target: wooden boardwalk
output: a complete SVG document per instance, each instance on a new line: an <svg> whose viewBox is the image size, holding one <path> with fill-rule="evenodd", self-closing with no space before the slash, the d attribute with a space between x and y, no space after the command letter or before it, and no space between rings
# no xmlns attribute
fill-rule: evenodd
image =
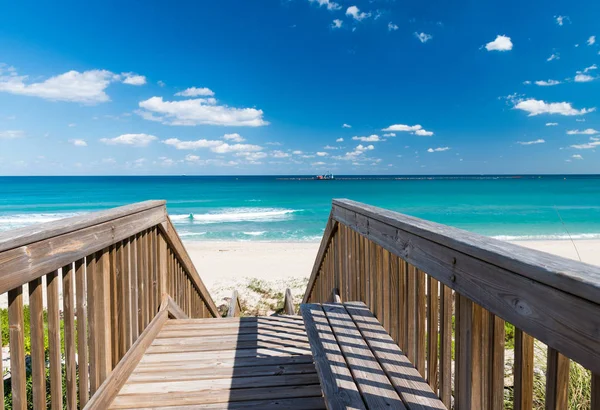
<svg viewBox="0 0 600 410"><path fill-rule="evenodd" d="M168 320L148 349L111 405L113 409L183 406L198 408L225 408L232 409L253 407L263 409L321 409L325 407L318 378L301 316L276 316L244 318Z"/></svg>

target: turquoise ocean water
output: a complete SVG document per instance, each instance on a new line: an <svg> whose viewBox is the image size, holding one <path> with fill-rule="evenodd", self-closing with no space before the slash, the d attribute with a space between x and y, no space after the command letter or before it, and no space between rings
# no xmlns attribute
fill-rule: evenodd
<svg viewBox="0 0 600 410"><path fill-rule="evenodd" d="M0 177L0 231L150 199L166 199L169 213L183 240L232 240L319 241L329 213L332 198L348 198L486 235L507 239L567 239L567 229L573 238L600 238L600 176L570 176L532 176L510 177L505 176L341 177L332 181L317 181L301 177L250 176L240 177L196 177L192 176L154 177Z"/></svg>

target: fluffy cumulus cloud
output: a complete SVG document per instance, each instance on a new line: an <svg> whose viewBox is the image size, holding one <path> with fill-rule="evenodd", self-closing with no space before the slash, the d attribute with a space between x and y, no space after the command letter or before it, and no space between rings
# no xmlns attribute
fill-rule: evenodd
<svg viewBox="0 0 600 410"><path fill-rule="evenodd" d="M161 122L168 125L183 125L188 126L203 125L248 126L255 127L268 125L268 122L263 119L263 110L252 108L235 108L224 105L218 105L215 98L199 98L176 101L164 101L162 97L153 97L139 103L140 110L136 112L144 119Z"/></svg>
<svg viewBox="0 0 600 410"><path fill-rule="evenodd" d="M383 137L396 137L396 134L392 132L388 133L383 134Z"/></svg>
<svg viewBox="0 0 600 410"><path fill-rule="evenodd" d="M417 124L412 126L401 124L395 124L381 130L384 131L408 132L421 136L431 136L435 133L425 130L421 125Z"/></svg>
<svg viewBox="0 0 600 410"><path fill-rule="evenodd" d="M555 122L549 122L544 125L549 126L556 126L559 124Z"/></svg>
<svg viewBox="0 0 600 410"><path fill-rule="evenodd" d="M365 152L370 151L375 149L374 145L366 145L358 144L360 145L356 146L354 150L350 152L345 152L347 153L343 156L338 156L332 158L336 159L351 161L355 161L359 159Z"/></svg>
<svg viewBox="0 0 600 410"><path fill-rule="evenodd" d="M377 142L382 141L378 135L372 134L374 135L366 136L355 136L351 139L358 141L367 142Z"/></svg>
<svg viewBox="0 0 600 410"><path fill-rule="evenodd" d="M579 154L575 154L571 156L573 157L571 158L579 160L583 160L583 157Z"/></svg>
<svg viewBox="0 0 600 410"><path fill-rule="evenodd" d="M142 133L137 134L124 134L114 138L103 138L99 140L108 145L128 145L140 147L144 147L148 145L153 141L158 139L156 136Z"/></svg>
<svg viewBox="0 0 600 410"><path fill-rule="evenodd" d="M130 73L122 73L123 80L121 81L125 84L134 85L138 86L147 84L146 83L146 77L144 76L129 72Z"/></svg>
<svg viewBox="0 0 600 410"><path fill-rule="evenodd" d="M344 123L342 126L342 128L352 128L351 125Z"/></svg>
<svg viewBox="0 0 600 410"><path fill-rule="evenodd" d="M309 0L309 2L313 3L317 3L320 7L324 6L329 10L338 10L342 8L339 4L329 0Z"/></svg>
<svg viewBox="0 0 600 410"><path fill-rule="evenodd" d="M275 150L271 152L271 156L275 158L286 158L290 157L290 154L280 150Z"/></svg>
<svg viewBox="0 0 600 410"><path fill-rule="evenodd" d="M85 140L81 139L70 139L69 142L75 146L83 147L87 146L87 142Z"/></svg>
<svg viewBox="0 0 600 410"><path fill-rule="evenodd" d="M422 32L421 33L415 32L414 34L418 40L422 43L425 43L431 40L433 37L432 35Z"/></svg>
<svg viewBox="0 0 600 410"><path fill-rule="evenodd" d="M590 36L587 41L587 45L591 46L591 45L595 44L596 40L596 37L594 36Z"/></svg>
<svg viewBox="0 0 600 410"><path fill-rule="evenodd" d="M344 138L340 138L342 137L338 138L337 137L336 142L343 142L344 140Z"/></svg>
<svg viewBox="0 0 600 410"><path fill-rule="evenodd" d="M561 82L560 81L549 79L551 80L543 80L535 81L535 84L539 86L552 86L561 84Z"/></svg>
<svg viewBox="0 0 600 410"><path fill-rule="evenodd" d="M589 143L571 145L570 147L576 149L582 150L591 149L600 149L600 138L598 138L590 137Z"/></svg>
<svg viewBox="0 0 600 410"><path fill-rule="evenodd" d="M231 133L233 134L226 134L222 137L226 140L236 142L238 143L243 142L245 141L245 137L244 139L240 134L236 133Z"/></svg>
<svg viewBox="0 0 600 410"><path fill-rule="evenodd" d="M543 139L536 139L538 140L526 141L518 141L517 143L521 145L533 145L545 143L545 140Z"/></svg>
<svg viewBox="0 0 600 410"><path fill-rule="evenodd" d="M565 22L566 21L570 22L570 20L568 16L564 16L560 15L559 16L555 16L556 22L559 26L563 26Z"/></svg>
<svg viewBox="0 0 600 410"><path fill-rule="evenodd" d="M450 148L448 147L439 147L435 148L430 148L426 151L430 153L438 152L442 152L450 150Z"/></svg>
<svg viewBox="0 0 600 410"><path fill-rule="evenodd" d="M334 19L332 23L332 28L334 29L338 29L342 27L343 23L343 21L339 19Z"/></svg>
<svg viewBox="0 0 600 410"><path fill-rule="evenodd" d="M3 131L0 131L0 139L13 139L22 138L25 134L25 132L21 130L7 130Z"/></svg>
<svg viewBox="0 0 600 410"><path fill-rule="evenodd" d="M575 78L574 76L574 81L577 82L588 82L593 81L597 78L589 74L592 71L597 69L597 65L593 64L592 66L587 67L583 70L581 71L577 71Z"/></svg>
<svg viewBox="0 0 600 410"><path fill-rule="evenodd" d="M211 90L209 88L203 87L201 88L191 87L184 90L176 93L175 96L192 97L204 96L211 97L215 95L215 93Z"/></svg>
<svg viewBox="0 0 600 410"><path fill-rule="evenodd" d="M566 116L572 116L583 115L595 111L595 107L591 108L575 109L570 102L561 102L549 103L542 100L538 100L530 98L525 100L517 100L514 108L530 113L529 116L534 116L542 114L556 114Z"/></svg>
<svg viewBox="0 0 600 410"><path fill-rule="evenodd" d="M324 157L329 155L329 153L325 152L316 152L316 156L320 157Z"/></svg>
<svg viewBox="0 0 600 410"><path fill-rule="evenodd" d="M513 44L510 37L503 35L497 35L496 39L486 44L485 47L488 51L509 51L513 49Z"/></svg>
<svg viewBox="0 0 600 410"><path fill-rule="evenodd" d="M261 151L262 147L257 145L247 144L230 144L221 140L211 140L203 139L188 141L183 141L177 138L170 138L163 141L162 142L167 145L172 146L179 150L188 150L209 149L213 152L221 154L232 153Z"/></svg>
<svg viewBox="0 0 600 410"><path fill-rule="evenodd" d="M547 58L547 61L559 60L560 59L560 55L558 53L554 53L552 54L551 55L551 56Z"/></svg>
<svg viewBox="0 0 600 410"><path fill-rule="evenodd" d="M395 31L399 29L398 25L395 24L391 22L389 22L388 25L388 31Z"/></svg>
<svg viewBox="0 0 600 410"><path fill-rule="evenodd" d="M349 6L346 11L346 15L351 17L358 21L362 21L362 20L370 17L372 13L361 12L357 6Z"/></svg>
<svg viewBox="0 0 600 410"><path fill-rule="evenodd" d="M583 130L575 129L577 130L571 130L567 131L567 134L570 135L595 135L599 133L600 133L600 132L594 129L590 128Z"/></svg>

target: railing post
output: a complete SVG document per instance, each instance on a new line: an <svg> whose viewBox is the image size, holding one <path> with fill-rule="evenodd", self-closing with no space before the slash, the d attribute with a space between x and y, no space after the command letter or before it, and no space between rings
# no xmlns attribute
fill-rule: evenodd
<svg viewBox="0 0 600 410"><path fill-rule="evenodd" d="M96 254L97 263L96 276L94 283L95 310L92 314L95 316L96 332L97 337L96 344L98 348L99 359L97 363L98 368L99 386L105 380L112 369L112 356L110 314L111 316L110 297L110 259L109 251L105 249Z"/></svg>
<svg viewBox="0 0 600 410"><path fill-rule="evenodd" d="M168 294L167 279L168 268L167 263L168 252L167 247L167 243L165 239L163 234L159 231L157 244L158 258L158 291L161 296L160 301L166 295Z"/></svg>

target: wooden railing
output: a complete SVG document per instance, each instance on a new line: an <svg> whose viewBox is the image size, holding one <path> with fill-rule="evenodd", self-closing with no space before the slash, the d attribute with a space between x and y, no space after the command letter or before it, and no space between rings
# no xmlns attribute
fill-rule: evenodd
<svg viewBox="0 0 600 410"><path fill-rule="evenodd" d="M334 200L331 212L303 302L342 301L364 301L428 383L448 408L463 409L503 409L506 405L516 409L546 408L567 409L570 359L590 370L591 378L591 409L600 409L600 268L566 259L378 208L347 200ZM534 374L534 345L544 356L545 375ZM505 329L513 330L514 324L514 361L509 362L505 344L511 335L505 334ZM505 385L505 365L513 363L513 386ZM534 380L546 382L541 400L534 392Z"/></svg>
<svg viewBox="0 0 600 410"><path fill-rule="evenodd" d="M50 385L50 404L53 409L84 407L107 380L112 371L123 364L125 355L131 356L133 348L149 341L141 336L150 331L150 324L166 319L166 315L185 317L218 317L218 311L168 218L164 201L149 201L0 234L0 295L8 293L11 401L13 409L27 409L28 399L35 409L47 408L46 383ZM26 349L30 345L31 371L26 370ZM29 295L29 309L24 309L24 294ZM26 387L29 382L33 388L29 398ZM24 334L27 321L30 325L29 335ZM4 397L3 382L0 386L0 395ZM24 344L28 335L31 344Z"/></svg>

